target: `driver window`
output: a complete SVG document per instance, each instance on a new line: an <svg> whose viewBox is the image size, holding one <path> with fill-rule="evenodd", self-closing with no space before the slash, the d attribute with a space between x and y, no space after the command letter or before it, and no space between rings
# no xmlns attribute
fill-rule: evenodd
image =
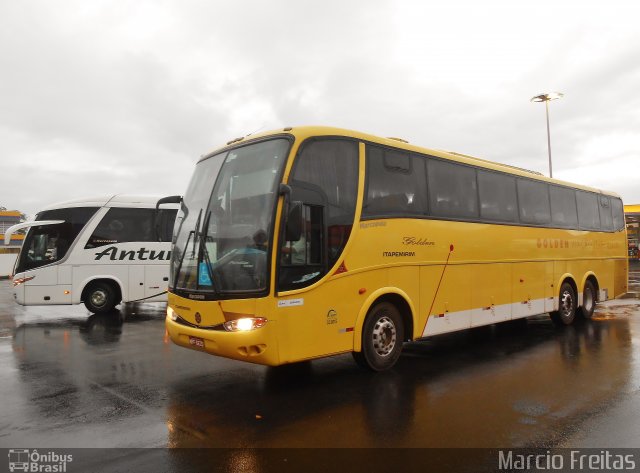
<svg viewBox="0 0 640 473"><path fill-rule="evenodd" d="M295 266L308 266L313 265L318 266L322 266L323 218L323 212L322 207L305 205L303 206L301 226L302 230L298 240L286 240L281 252L282 256L282 263Z"/></svg>
<svg viewBox="0 0 640 473"><path fill-rule="evenodd" d="M289 183L292 190L289 202L301 202L303 206L300 240L287 241L285 233L281 231L279 285L279 290L289 290L309 286L321 278L339 261L352 229L355 212L358 182L358 142L344 139L327 138L309 140L303 144L294 164Z"/></svg>

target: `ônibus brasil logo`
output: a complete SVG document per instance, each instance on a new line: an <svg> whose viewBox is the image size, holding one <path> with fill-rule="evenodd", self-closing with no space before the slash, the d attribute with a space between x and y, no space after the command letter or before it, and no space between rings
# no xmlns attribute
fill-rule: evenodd
<svg viewBox="0 0 640 473"><path fill-rule="evenodd" d="M8 455L9 469L12 472L19 471L45 473L63 473L67 472L67 463L73 462L73 456L70 454L60 454L49 451L45 453L39 453L37 449L32 450L28 449L9 449Z"/></svg>

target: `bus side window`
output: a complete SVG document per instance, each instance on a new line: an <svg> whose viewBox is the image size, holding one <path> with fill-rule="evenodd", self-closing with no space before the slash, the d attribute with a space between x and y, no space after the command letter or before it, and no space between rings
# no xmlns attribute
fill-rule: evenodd
<svg viewBox="0 0 640 473"><path fill-rule="evenodd" d="M428 159L428 176L429 203L431 212L435 217L476 219L478 215L478 198L476 178L476 171L471 167L434 159Z"/></svg>
<svg viewBox="0 0 640 473"><path fill-rule="evenodd" d="M622 201L618 198L611 197L611 201L612 207L613 226L615 231L620 231L625 229L624 208Z"/></svg>
<svg viewBox="0 0 640 473"><path fill-rule="evenodd" d="M153 225L154 221L154 209L140 208L124 208L112 207L107 213L100 222L87 242L85 248L95 248L101 246L129 242L149 242L156 241Z"/></svg>
<svg viewBox="0 0 640 473"><path fill-rule="evenodd" d="M589 192L578 190L576 193L579 225L580 229L591 230L595 231L600 230L600 222L598 198L596 194Z"/></svg>
<svg viewBox="0 0 640 473"><path fill-rule="evenodd" d="M552 217L552 224L559 227L574 228L578 228L578 219L576 203L575 190L553 185L549 187L550 193L550 197Z"/></svg>
<svg viewBox="0 0 640 473"><path fill-rule="evenodd" d="M479 170L477 172L479 190L480 206L480 216L482 220L509 222L518 222L518 216L515 178L504 174L489 171Z"/></svg>
<svg viewBox="0 0 640 473"><path fill-rule="evenodd" d="M115 242L119 242L123 240L122 236L124 229L124 225L121 221L117 219L112 219L108 224L108 229L106 238L113 240Z"/></svg>
<svg viewBox="0 0 640 473"><path fill-rule="evenodd" d="M551 215L548 185L545 183L528 179L517 179L517 185L520 219L521 223L536 225L543 225L548 224L551 220Z"/></svg>
<svg viewBox="0 0 640 473"><path fill-rule="evenodd" d="M602 195L599 197L600 203L600 215L601 227L603 231L613 231L613 227L612 210L610 203L610 197Z"/></svg>
<svg viewBox="0 0 640 473"><path fill-rule="evenodd" d="M366 187L367 191L363 208L363 217L379 217L417 215L423 215L427 214L426 195L426 178L425 159L417 156L411 156L409 153L368 145L366 149L367 159Z"/></svg>

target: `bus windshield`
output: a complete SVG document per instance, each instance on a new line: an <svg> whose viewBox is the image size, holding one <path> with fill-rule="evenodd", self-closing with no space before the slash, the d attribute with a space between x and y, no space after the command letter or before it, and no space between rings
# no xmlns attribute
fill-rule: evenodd
<svg viewBox="0 0 640 473"><path fill-rule="evenodd" d="M79 207L73 208L56 209L42 212L36 215L35 221L59 220L63 222L51 225L34 226L30 228L25 239L15 270L16 273L21 272L57 262L65 257L71 245L85 225L98 209L94 207Z"/></svg>
<svg viewBox="0 0 640 473"><path fill-rule="evenodd" d="M175 227L170 279L174 290L196 291L213 294L236 292L260 292L266 290L268 277L267 256L270 251L277 191L290 143L287 139L280 138L254 143L214 155L198 163L179 211Z"/></svg>

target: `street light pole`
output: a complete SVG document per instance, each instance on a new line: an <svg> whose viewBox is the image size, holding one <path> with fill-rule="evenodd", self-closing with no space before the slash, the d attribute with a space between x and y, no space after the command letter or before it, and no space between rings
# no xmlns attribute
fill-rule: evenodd
<svg viewBox="0 0 640 473"><path fill-rule="evenodd" d="M537 95L530 100L533 102L544 102L546 111L547 138L548 146L549 172L550 177L553 177L552 172L552 166L551 147L550 136L549 113L549 109L548 102L557 99L562 98L564 94L555 92Z"/></svg>
<svg viewBox="0 0 640 473"><path fill-rule="evenodd" d="M547 135L548 147L549 169L550 178L552 178L553 177L552 172L552 160L551 153L550 134L549 113L549 111L548 100L545 100L546 115Z"/></svg>

